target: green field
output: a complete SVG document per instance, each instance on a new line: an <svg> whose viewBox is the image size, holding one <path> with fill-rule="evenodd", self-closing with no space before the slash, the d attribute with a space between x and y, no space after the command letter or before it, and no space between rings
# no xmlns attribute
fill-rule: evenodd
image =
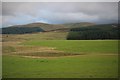
<svg viewBox="0 0 120 80"><path fill-rule="evenodd" d="M52 47L58 50L61 50L66 52L77 53L117 53L118 51L118 41L116 40L46 40L32 41L33 40L25 42L24 41L24 45L40 46L43 46Z"/></svg>
<svg viewBox="0 0 120 80"><path fill-rule="evenodd" d="M104 56L84 55L86 56L69 57L57 58L51 59L47 58L39 59L25 58L8 56L4 56L3 59L3 77L6 78L39 78L88 78L92 77L97 78L113 78L117 77L118 74L116 73L118 72L117 67L118 69L117 61L117 57L115 56Z"/></svg>
<svg viewBox="0 0 120 80"><path fill-rule="evenodd" d="M3 77L6 78L117 78L118 76L118 54L117 56L118 48L118 41L116 40L74 40L76 41L70 40L29 40L31 41L26 41L22 43L18 44L18 50L17 47L12 47L15 49L12 51L16 52L15 51L19 53L20 50L25 52L27 48L28 49L32 49L29 47L36 48L40 48L42 51L42 48L44 48L54 52L54 51L58 51L57 55L58 54L62 54L58 52L61 51L67 54L69 53L74 54L81 54L79 55L61 56L54 57L50 56L44 57L43 56L35 58L37 56L36 54L33 58L33 55L27 54L32 57L24 57L24 55L19 55L21 54L15 55L13 55L12 52L7 54L8 55L3 55ZM49 49L49 48L53 48L53 50L50 50ZM37 51L36 50L35 48L33 52ZM32 51L27 50L30 52ZM23 48L21 47L22 45L23 47ZM44 54L46 52L45 50ZM39 51L38 54L40 53L41 54Z"/></svg>

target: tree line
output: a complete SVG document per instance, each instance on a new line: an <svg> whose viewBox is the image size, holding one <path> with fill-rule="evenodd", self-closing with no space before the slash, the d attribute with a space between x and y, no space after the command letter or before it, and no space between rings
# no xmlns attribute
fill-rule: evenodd
<svg viewBox="0 0 120 80"><path fill-rule="evenodd" d="M43 32L44 30L38 27L8 27L6 28L2 28L2 34L23 34L30 33L39 32Z"/></svg>
<svg viewBox="0 0 120 80"><path fill-rule="evenodd" d="M71 29L67 37L67 40L89 40L104 39L119 39L119 34L118 36L119 32L119 28L117 27L111 27L113 26L107 27L109 26L105 27L106 26L102 27L98 26L94 26L92 27L88 27L74 28Z"/></svg>

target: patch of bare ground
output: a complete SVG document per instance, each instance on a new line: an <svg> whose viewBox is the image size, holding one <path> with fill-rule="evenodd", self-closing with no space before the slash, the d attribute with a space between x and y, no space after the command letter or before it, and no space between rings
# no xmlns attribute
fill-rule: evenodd
<svg viewBox="0 0 120 80"><path fill-rule="evenodd" d="M18 46L18 44L22 43L21 42L15 41L16 42L10 41L6 42L2 42L2 46L15 46L13 47Z"/></svg>
<svg viewBox="0 0 120 80"><path fill-rule="evenodd" d="M52 53L50 53L46 55L21 55L21 57L25 57L25 58L45 58L45 59L64 58L64 57L84 57L84 56L118 56L118 54L112 54L110 53L110 54L84 54L84 53L82 53L81 54L79 53L79 54L69 54L69 53L65 53L61 55L61 53L57 53L60 54L60 55L56 55L53 53L53 55L48 55ZM64 54L65 54L65 55ZM67 55L66 55L67 54ZM53 55L54 55L54 56Z"/></svg>
<svg viewBox="0 0 120 80"><path fill-rule="evenodd" d="M109 53L104 53L100 54L102 53L96 54L92 53L94 54L90 54L86 53L88 54L84 53L86 54L82 53L65 53L67 52L57 50L55 47L46 47L34 46L30 46L18 45L22 42L15 41L17 42L9 41L8 41L6 42L1 43L3 47L2 52L3 50L3 55L10 55L14 56L14 55L30 58L52 58L65 57L69 57L84 56L84 55L87 56L87 55L90 56L88 55L94 56L92 55L97 56L116 56L119 54Z"/></svg>
<svg viewBox="0 0 120 80"><path fill-rule="evenodd" d="M40 59L38 58L50 59L58 58L69 57L74 57L81 56L85 56L83 55L78 54L80 55L74 55L62 56L55 56L57 57L53 56L55 57L51 56L45 56L47 57L41 56L23 56L21 57L28 58L35 58Z"/></svg>
<svg viewBox="0 0 120 80"><path fill-rule="evenodd" d="M25 51L13 52L12 56L13 55L25 56L38 57L58 57L67 56L80 55L80 54L66 53L62 51L54 50L49 50L51 49L45 50L45 47L44 49L40 49L35 51L30 50L32 51L27 50L29 51Z"/></svg>
<svg viewBox="0 0 120 80"><path fill-rule="evenodd" d="M59 51L52 47L46 47L32 46L16 46L16 51L12 53L18 54L21 53L25 54L34 53L39 53L46 52L59 53L64 51Z"/></svg>
<svg viewBox="0 0 120 80"><path fill-rule="evenodd" d="M58 50L54 47L45 47L35 46L31 46L17 45L21 42L3 42L3 55L17 55L22 56L37 57L55 57L68 56L79 55L79 54L65 53L64 51L60 51Z"/></svg>

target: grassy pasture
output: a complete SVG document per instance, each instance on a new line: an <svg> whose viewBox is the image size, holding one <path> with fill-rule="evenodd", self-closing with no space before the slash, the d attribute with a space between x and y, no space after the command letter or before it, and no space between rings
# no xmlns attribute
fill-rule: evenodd
<svg viewBox="0 0 120 80"><path fill-rule="evenodd" d="M5 78L117 78L118 76L118 54L117 56L118 50L118 40L66 40L66 38L69 33L67 30L56 30L58 31L45 32L41 32L29 34L3 34L2 39L3 43L2 44L2 50L3 54L2 61L2 77ZM25 27L36 27L40 26L46 31L53 30L61 28L65 29L66 28L78 27L83 26L96 25L91 23L75 24L70 24L60 25L56 25L40 24L36 23L34 24L22 25ZM106 25L103 25L104 29Z"/></svg>
<svg viewBox="0 0 120 80"><path fill-rule="evenodd" d="M42 32L30 34L12 34L6 35L8 34L3 34L3 36L2 37L4 42L13 41L13 42L16 41L21 42L19 41L24 41L28 40L26 41L31 40L65 40L68 34L68 32L58 32L52 31L54 32Z"/></svg>
<svg viewBox="0 0 120 80"><path fill-rule="evenodd" d="M118 56L116 55L118 51L118 41L116 40L36 40L36 39L34 40L26 41L22 43L18 44L26 47L34 47L38 48L43 47L53 48L57 51L62 51L66 53L69 52L67 53L77 54L75 53L81 54L85 54L83 55L72 56L56 57L46 57L36 58L24 57L17 55L3 55L3 77L6 78L114 78L118 77ZM6 49L10 48L11 53L13 51L16 51L11 48L11 47L7 47ZM30 49L32 48L27 48Z"/></svg>
<svg viewBox="0 0 120 80"><path fill-rule="evenodd" d="M102 55L81 55L83 56L68 57L50 58L31 58L25 58L17 56L3 56L3 77L6 78L94 78L113 78L117 77L118 67L117 62L118 64L117 56L109 55L110 56Z"/></svg>
<svg viewBox="0 0 120 80"><path fill-rule="evenodd" d="M78 53L96 53L94 54L99 53L117 53L118 51L118 41L116 40L41 40L37 41L27 41L22 44L26 45L39 46L43 46L52 47L58 50L65 51L65 52Z"/></svg>

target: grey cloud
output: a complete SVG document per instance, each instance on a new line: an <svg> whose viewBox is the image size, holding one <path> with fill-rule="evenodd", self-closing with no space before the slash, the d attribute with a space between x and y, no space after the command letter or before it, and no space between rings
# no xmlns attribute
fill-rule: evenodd
<svg viewBox="0 0 120 80"><path fill-rule="evenodd" d="M5 18L7 19L7 22L2 22L5 24L10 23L9 19L11 15L12 16L11 18L15 18L19 20L20 16L23 15L28 15L32 17L30 18L37 20L35 19L39 19L38 18L46 20L49 23L62 23L79 22L91 22L104 23L117 22L118 14L118 3L116 2L37 2L39 3L35 2L3 2L2 8L3 14L2 13L4 19ZM9 16L9 17L4 17L5 16Z"/></svg>

